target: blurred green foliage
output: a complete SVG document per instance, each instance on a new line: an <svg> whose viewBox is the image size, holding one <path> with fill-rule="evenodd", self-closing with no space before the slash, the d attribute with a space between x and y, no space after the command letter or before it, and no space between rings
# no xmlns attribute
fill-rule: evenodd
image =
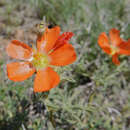
<svg viewBox="0 0 130 130"><path fill-rule="evenodd" d="M9 81L6 75L6 63L7 58L3 58L0 62L1 69L0 74L0 130L54 130L52 129L61 130L126 130L130 129L130 71L129 67L130 65L130 57L120 56L121 66L116 66L112 63L111 58L102 51L98 45L97 42L98 35L102 32L108 32L112 27L119 29L121 32L121 37L127 39L130 37L130 16L129 14L130 2L127 0L79 0L16 0L2 0L0 3L0 16L5 20L3 20L6 25L4 29L4 34L0 30L0 35L3 35L6 39L8 34L11 38L11 32L14 31L14 27L24 27L28 19L31 19L30 25L36 20L41 20L45 16L48 22L55 25L56 24L60 25L63 31L72 31L76 35L72 38L71 42L74 46L77 52L77 61L72 65L63 68L61 75L62 80L59 86L46 93L33 93L33 83L34 77L31 78L21 83L16 83Z"/></svg>

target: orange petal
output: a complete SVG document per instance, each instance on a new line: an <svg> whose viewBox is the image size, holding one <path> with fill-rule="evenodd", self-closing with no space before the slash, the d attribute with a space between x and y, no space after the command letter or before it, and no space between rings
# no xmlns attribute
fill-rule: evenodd
<svg viewBox="0 0 130 130"><path fill-rule="evenodd" d="M6 49L7 53L7 54L13 58L22 60L27 59L29 59L31 57L32 53L32 48L28 46L28 45L17 40L12 40L14 41L11 41L10 45L9 43Z"/></svg>
<svg viewBox="0 0 130 130"><path fill-rule="evenodd" d="M117 65L120 65L120 61L118 59L118 54L116 52L112 57L112 62Z"/></svg>
<svg viewBox="0 0 130 130"><path fill-rule="evenodd" d="M114 28L112 29L111 29L109 33L110 39L111 42L113 46L117 46L121 44L120 43L124 40L120 38L120 31Z"/></svg>
<svg viewBox="0 0 130 130"><path fill-rule="evenodd" d="M8 77L10 80L17 81L22 81L28 78L33 75L33 74L35 71L35 69L31 67L30 63L28 62L15 62L7 64L7 71Z"/></svg>
<svg viewBox="0 0 130 130"><path fill-rule="evenodd" d="M63 66L73 63L76 59L76 53L72 45L68 43L67 43L65 44L64 44L58 48L56 49L49 55L51 60L50 63L52 65L59 66Z"/></svg>
<svg viewBox="0 0 130 130"><path fill-rule="evenodd" d="M43 92L48 91L53 88L54 88L58 85L60 81L60 77L59 76L52 68L48 67L47 68L43 70L39 70L37 73L34 84L34 92Z"/></svg>
<svg viewBox="0 0 130 130"><path fill-rule="evenodd" d="M43 51L47 53L48 52L52 49L55 43L59 36L60 32L60 27L58 26L53 27L55 28L50 28L52 29L47 28L44 33L43 36L40 36L39 34L37 41L37 47L39 51Z"/></svg>
<svg viewBox="0 0 130 130"><path fill-rule="evenodd" d="M60 35L53 48L56 48L61 46L70 40L71 38L74 34L71 32L65 32L61 35Z"/></svg>
<svg viewBox="0 0 130 130"><path fill-rule="evenodd" d="M111 54L111 50L108 37L107 36L105 32L103 32L99 35L98 39L98 43L99 45L103 50L105 52L108 54Z"/></svg>
<svg viewBox="0 0 130 130"><path fill-rule="evenodd" d="M130 55L130 40L129 40L125 42L123 42L118 46L119 50L119 54Z"/></svg>

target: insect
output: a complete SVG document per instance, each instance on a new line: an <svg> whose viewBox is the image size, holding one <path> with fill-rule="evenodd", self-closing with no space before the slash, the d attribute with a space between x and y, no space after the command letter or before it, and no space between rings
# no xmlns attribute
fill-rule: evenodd
<svg viewBox="0 0 130 130"><path fill-rule="evenodd" d="M42 33L43 33L48 26L49 24L44 21L43 20L40 24L36 24L36 26L37 32L41 34Z"/></svg>
<svg viewBox="0 0 130 130"><path fill-rule="evenodd" d="M36 29L38 34L40 34L44 33L45 29L47 28L51 28L56 25L46 22L46 18L44 16L43 18L43 22L42 20L40 24L36 24Z"/></svg>

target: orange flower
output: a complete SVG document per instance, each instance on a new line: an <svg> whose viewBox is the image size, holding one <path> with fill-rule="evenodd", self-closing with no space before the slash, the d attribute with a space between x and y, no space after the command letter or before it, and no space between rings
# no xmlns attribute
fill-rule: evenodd
<svg viewBox="0 0 130 130"><path fill-rule="evenodd" d="M125 55L130 55L130 39L127 41L124 40L120 38L120 31L114 28L112 29L111 29L109 33L109 37L107 36L105 32L103 32L99 35L98 42L99 45L107 54L112 56L112 60L114 64L119 65L120 63L120 61L118 59L118 55L124 54Z"/></svg>
<svg viewBox="0 0 130 130"><path fill-rule="evenodd" d="M38 49L34 50L26 44L21 42L17 40L14 40L8 45L6 50L8 55L16 59L22 60L22 62L15 62L7 64L7 73L10 80L17 81L22 81L28 78L33 75L34 72L37 72L36 77L34 83L34 92L42 92L50 90L50 89L55 87L59 84L60 80L59 75L50 67L53 66L64 66L73 63L76 59L76 54L74 49L72 45L68 43L68 42L73 35L73 33L71 32L66 32L61 35L60 34L60 28L59 26L55 26L55 27L51 29L47 28L42 36L39 35L37 39L37 48Z"/></svg>

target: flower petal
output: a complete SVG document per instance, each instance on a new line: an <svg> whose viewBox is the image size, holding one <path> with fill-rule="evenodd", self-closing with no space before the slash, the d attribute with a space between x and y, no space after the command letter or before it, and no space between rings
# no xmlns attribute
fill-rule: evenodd
<svg viewBox="0 0 130 130"><path fill-rule="evenodd" d="M7 53L7 54L13 58L22 60L27 59L29 59L31 57L32 53L32 48L28 46L28 45L17 40L12 40L14 41L11 41L10 45L9 43L6 49Z"/></svg>
<svg viewBox="0 0 130 130"><path fill-rule="evenodd" d="M60 32L60 27L59 26L55 26L55 27L50 29L48 28L46 29L43 35L44 36L40 36L39 34L37 41L37 47L39 51L43 51L47 53L52 49L55 43L59 36Z"/></svg>
<svg viewBox="0 0 130 130"><path fill-rule="evenodd" d="M118 58L118 54L116 52L112 57L112 62L117 65L120 65L120 62Z"/></svg>
<svg viewBox="0 0 130 130"><path fill-rule="evenodd" d="M60 77L59 76L52 68L48 67L47 68L43 70L39 70L37 73L34 83L34 92L43 92L48 91L53 88L54 88L58 85L60 81Z"/></svg>
<svg viewBox="0 0 130 130"><path fill-rule="evenodd" d="M112 28L109 33L110 38L110 42L111 42L113 46L117 46L121 44L120 43L124 40L120 38L120 31L114 28Z"/></svg>
<svg viewBox="0 0 130 130"><path fill-rule="evenodd" d="M60 35L53 48L55 49L56 48L61 46L70 40L71 38L74 34L71 32L65 32L61 35Z"/></svg>
<svg viewBox="0 0 130 130"><path fill-rule="evenodd" d="M125 42L123 42L118 46L119 48L119 54L130 55L130 40L129 40Z"/></svg>
<svg viewBox="0 0 130 130"><path fill-rule="evenodd" d="M59 66L63 66L73 63L76 59L76 53L72 45L68 43L64 44L56 49L51 53L50 52L50 56L49 54L51 60L50 61L51 66L52 65Z"/></svg>
<svg viewBox="0 0 130 130"><path fill-rule="evenodd" d="M105 32L103 32L99 35L98 39L98 43L99 45L103 50L105 52L108 54L111 54L111 50L108 37L107 36Z"/></svg>
<svg viewBox="0 0 130 130"><path fill-rule="evenodd" d="M28 62L15 62L7 64L7 71L8 77L10 80L17 81L22 81L28 78L33 75L33 74L35 71L35 69L31 67L30 63Z"/></svg>

